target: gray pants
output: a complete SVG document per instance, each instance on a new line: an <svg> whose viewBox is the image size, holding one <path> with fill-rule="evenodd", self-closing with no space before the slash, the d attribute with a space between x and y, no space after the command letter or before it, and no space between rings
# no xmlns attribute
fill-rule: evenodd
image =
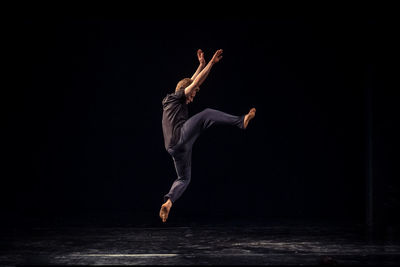
<svg viewBox="0 0 400 267"><path fill-rule="evenodd" d="M164 195L164 203L169 198L173 204L178 199L186 189L191 179L191 165L192 147L195 141L202 132L214 124L227 125L231 125L239 127L240 129L244 129L244 119L245 115L237 116L232 115L216 110L208 108L190 118L182 125L180 137L177 144L167 150L173 159L177 175L177 179L173 183L168 194Z"/></svg>

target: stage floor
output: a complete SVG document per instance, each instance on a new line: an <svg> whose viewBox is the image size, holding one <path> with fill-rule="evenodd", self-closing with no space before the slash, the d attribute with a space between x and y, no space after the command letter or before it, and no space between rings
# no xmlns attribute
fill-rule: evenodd
<svg viewBox="0 0 400 267"><path fill-rule="evenodd" d="M389 265L400 264L400 243L398 239L387 237L378 241L367 238L363 230L358 225L329 225L325 224L276 222L272 223L213 223L196 224L185 226L181 224L162 224L149 227L120 227L91 225L73 226L49 226L11 227L2 229L0 241L1 249L0 266L31 265L145 265L149 264L164 265L312 265L326 264L349 265L367 265L372 264Z"/></svg>

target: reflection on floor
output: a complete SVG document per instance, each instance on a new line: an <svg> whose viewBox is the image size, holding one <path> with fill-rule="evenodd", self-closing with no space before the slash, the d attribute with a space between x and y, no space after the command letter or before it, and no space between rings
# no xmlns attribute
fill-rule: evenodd
<svg viewBox="0 0 400 267"><path fill-rule="evenodd" d="M351 265L378 264L385 265L400 264L400 243L398 239L388 238L379 241L366 238L364 232L359 225L335 225L312 223L265 222L261 223L243 222L237 223L231 222L209 223L184 225L180 224L162 224L144 227L84 225L78 226L52 226L10 227L1 231L1 244L0 265L9 266L29 264L36 265L97 265L101 264L120 265L145 265L149 264L186 265L236 265L249 264L272 265L299 265L342 264Z"/></svg>

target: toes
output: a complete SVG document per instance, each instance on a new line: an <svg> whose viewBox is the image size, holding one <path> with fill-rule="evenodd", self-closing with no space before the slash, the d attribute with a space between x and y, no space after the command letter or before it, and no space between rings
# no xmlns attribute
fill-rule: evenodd
<svg viewBox="0 0 400 267"><path fill-rule="evenodd" d="M165 223L168 217L168 213L169 213L168 209L164 206L163 205L160 211L159 215L162 221L163 222Z"/></svg>

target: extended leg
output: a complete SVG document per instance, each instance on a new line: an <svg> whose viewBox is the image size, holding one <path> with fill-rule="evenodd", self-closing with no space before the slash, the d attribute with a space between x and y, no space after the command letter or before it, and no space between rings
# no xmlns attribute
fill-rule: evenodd
<svg viewBox="0 0 400 267"><path fill-rule="evenodd" d="M185 143L189 142L191 146L197 138L201 133L201 132L210 127L214 124L219 125L230 125L239 127L241 129L245 129L244 125L244 121L245 115L240 116L236 116L220 111L213 109L208 108L193 116L187 120L184 124L182 128L181 137L181 142Z"/></svg>

